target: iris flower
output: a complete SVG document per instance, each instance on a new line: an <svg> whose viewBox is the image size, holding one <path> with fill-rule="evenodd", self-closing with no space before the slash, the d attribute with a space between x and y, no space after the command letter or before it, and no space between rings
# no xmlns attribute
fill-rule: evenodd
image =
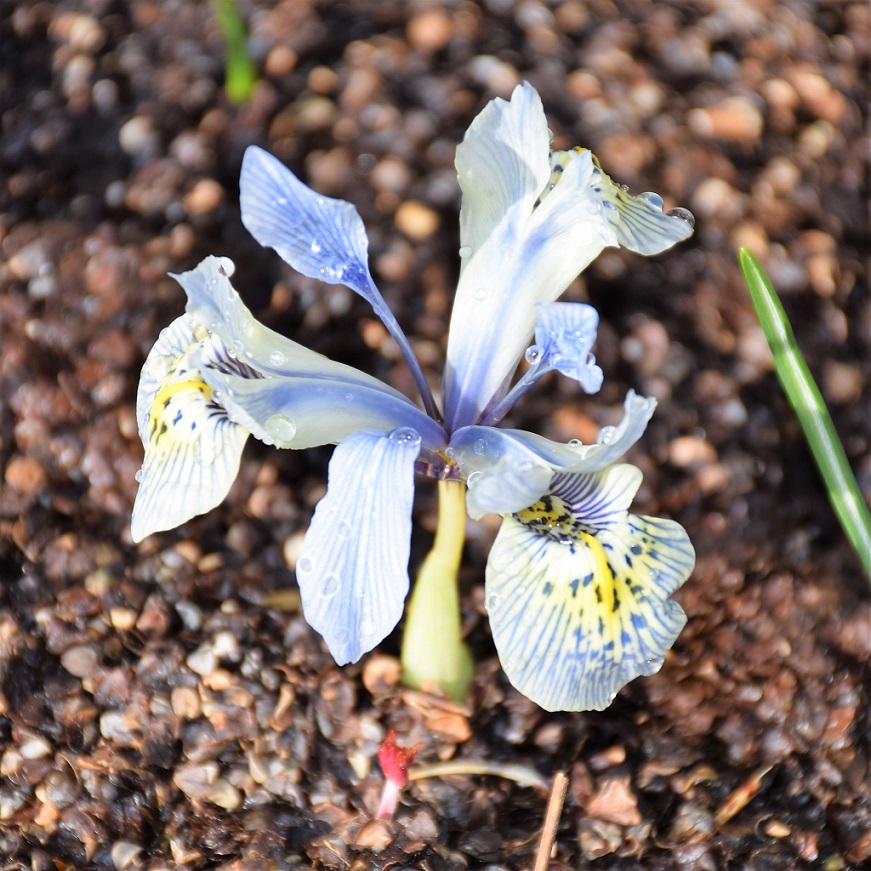
<svg viewBox="0 0 871 871"><path fill-rule="evenodd" d="M599 320L594 308L556 301L571 281L606 247L622 246L644 255L657 254L693 233L686 213L665 213L657 194L630 195L606 176L589 150L553 151L539 95L525 83L508 100L495 99L476 117L456 155L461 190L461 271L450 324L442 412L401 329L372 280L363 223L352 204L314 193L270 154L252 145L245 154L241 177L242 220L249 231L299 272L327 283L344 284L369 301L403 352L420 391L420 405L364 372L312 352L258 323L230 284L234 265L226 258L208 257L194 269L175 277L187 293L186 312L161 334L143 369L136 414L146 453L131 524L134 541L216 507L231 487L248 434L282 449L334 444L326 494L316 508L296 568L304 614L340 665L357 660L390 633L400 619L408 590L412 504L416 476L465 482L467 512L475 519L492 512L504 517L486 568L486 605L496 647L508 678L521 692L549 710L603 709L629 679L657 671L686 618L669 597L691 572L695 554L678 523L628 513L642 473L618 460L645 430L656 402L629 392L620 425L603 429L596 444L558 443L528 432L495 427L517 400L545 374L557 370L589 393L598 390L603 376L591 353ZM530 365L511 385L523 357Z"/></svg>

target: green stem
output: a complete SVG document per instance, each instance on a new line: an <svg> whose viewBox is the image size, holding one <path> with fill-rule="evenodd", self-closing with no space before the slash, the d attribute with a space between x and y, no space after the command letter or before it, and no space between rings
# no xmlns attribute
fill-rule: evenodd
<svg viewBox="0 0 871 871"><path fill-rule="evenodd" d="M871 581L871 518L847 459L822 396L798 347L792 328L773 286L759 263L747 249L740 248L739 259L753 303L774 358L776 373L798 418L827 489L829 498L838 519Z"/></svg>
<svg viewBox="0 0 871 871"><path fill-rule="evenodd" d="M439 499L438 524L433 547L422 564L408 605L401 654L404 684L417 689L439 689L455 700L464 700L473 674L472 658L461 636L461 618L458 577L465 537L465 485L457 481L439 481L438 486Z"/></svg>

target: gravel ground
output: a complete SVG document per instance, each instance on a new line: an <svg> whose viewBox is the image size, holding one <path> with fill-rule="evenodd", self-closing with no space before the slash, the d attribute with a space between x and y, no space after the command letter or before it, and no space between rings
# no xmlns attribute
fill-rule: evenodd
<svg viewBox="0 0 871 871"><path fill-rule="evenodd" d="M871 598L857 561L844 542L785 401L737 270L735 248L749 245L778 285L866 494L871 496L871 403L867 119L871 18L866 2L794 0L566 0L562 2L241 2L261 76L250 104L236 108L223 97L222 43L209 3L184 0L1 1L0 16L0 581L0 869L531 869L547 795L503 779L474 775L426 778L410 785L395 823L372 823L382 782L374 752L391 727L403 743L423 742L418 761L477 760L525 765L548 782L559 769L571 779L552 869L838 869L866 867L871 855ZM410 380L380 324L351 292L302 279L249 239L239 222L237 178L242 152L250 142L268 147L318 190L354 201L368 225L375 276L436 381L459 259L454 149L476 111L526 77L540 90L558 145L588 144L617 180L693 210L698 226L693 241L652 261L608 252L572 286L566 298L591 301L603 313L597 355L607 375L602 394L589 398L557 380L525 401L512 422L567 441L613 421L628 386L659 398L658 414L632 458L646 472L637 510L676 518L698 548L698 569L677 596L690 619L660 675L632 683L604 713L546 714L514 692L500 672L484 614L481 580L494 522L471 525L463 572L464 616L478 671L467 706L448 705L397 686L397 633L356 666L338 669L294 608L292 567L313 506L324 491L329 450L290 453L250 444L228 500L211 514L133 546L128 523L142 457L133 411L139 370L159 331L183 310L183 293L165 273L181 272L212 252L237 261L236 285L261 320L313 348L369 370L405 390ZM434 491L420 486L412 561L422 558L434 523Z"/></svg>

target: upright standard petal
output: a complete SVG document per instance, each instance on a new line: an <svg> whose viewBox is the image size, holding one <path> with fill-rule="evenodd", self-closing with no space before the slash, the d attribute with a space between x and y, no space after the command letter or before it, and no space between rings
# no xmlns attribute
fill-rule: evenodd
<svg viewBox="0 0 871 871"><path fill-rule="evenodd" d="M601 387L603 379L602 369L596 363L591 351L596 339L599 320L598 312L591 306L579 303L551 303L538 305L538 317L535 329L535 345L529 349L526 356L541 361L541 367L548 370L555 369L565 376L577 381L587 394L596 393Z"/></svg>
<svg viewBox="0 0 871 871"><path fill-rule="evenodd" d="M551 492L530 508L505 518L490 555L486 575L486 602L495 644L507 676L518 690L547 710L601 710L608 706L620 688L635 677L655 673L687 620L681 608L667 597L687 579L694 564L694 553L685 531L676 522L628 514L626 509L640 483L641 474L634 466L617 465L597 472L555 476Z"/></svg>
<svg viewBox="0 0 871 871"><path fill-rule="evenodd" d="M242 450L249 433L231 421L204 379L204 368L212 367L235 371L240 378L257 378L256 372L229 355L225 346L188 315L183 315L162 332L144 365L137 397L137 417L140 436L145 449L144 463L138 475L139 485L132 516L131 536L137 542L152 533L172 528L218 505L224 498L237 474Z"/></svg>
<svg viewBox="0 0 871 871"><path fill-rule="evenodd" d="M261 245L272 248L292 267L303 274L329 283L346 285L371 302L381 298L372 281L368 266L368 240L363 222L352 203L319 194L305 185L275 157L257 146L250 146L244 154L240 182L240 198L243 224Z"/></svg>
<svg viewBox="0 0 871 871"><path fill-rule="evenodd" d="M403 428L386 435L375 432L356 432L337 447L330 463L327 495L319 503L306 536L296 570L306 621L323 636L333 657L339 665L354 662L381 641L399 622L409 585L408 570L415 463L422 441L413 429Z"/></svg>
<svg viewBox="0 0 871 871"><path fill-rule="evenodd" d="M442 428L403 395L374 377L305 348L259 323L241 300L230 281L235 266L229 258L207 257L193 270L174 276L188 295L188 315L222 340L236 358L257 372L261 379L255 382L232 367L203 367L203 379L217 393L230 418L260 439L283 448L300 448L339 442L350 433L363 428L380 428L384 433L401 426L414 426L423 436L429 446L439 449L446 443Z"/></svg>
<svg viewBox="0 0 871 871"><path fill-rule="evenodd" d="M482 413L500 401L535 328L535 305L555 301L570 283L605 247L622 245L643 254L657 253L692 234L692 225L680 216L662 214L662 201L653 193L633 198L606 176L587 149L550 153L543 139L546 123L539 99L528 84L517 88L509 105L497 100L479 116L456 155L463 200L461 215L462 268L451 323L445 379L446 424L450 431L479 421ZM533 181L540 186L530 201L529 190ZM518 172L518 164L527 166L526 172Z"/></svg>

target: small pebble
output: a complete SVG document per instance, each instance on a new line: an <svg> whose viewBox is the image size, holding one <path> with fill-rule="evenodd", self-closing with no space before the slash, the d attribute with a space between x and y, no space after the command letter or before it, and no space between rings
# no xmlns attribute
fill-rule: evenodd
<svg viewBox="0 0 871 871"><path fill-rule="evenodd" d="M440 219L437 213L431 208L417 201L411 200L402 203L397 210L395 216L395 222L398 229L411 239L418 241L428 238L436 232L440 223Z"/></svg>

